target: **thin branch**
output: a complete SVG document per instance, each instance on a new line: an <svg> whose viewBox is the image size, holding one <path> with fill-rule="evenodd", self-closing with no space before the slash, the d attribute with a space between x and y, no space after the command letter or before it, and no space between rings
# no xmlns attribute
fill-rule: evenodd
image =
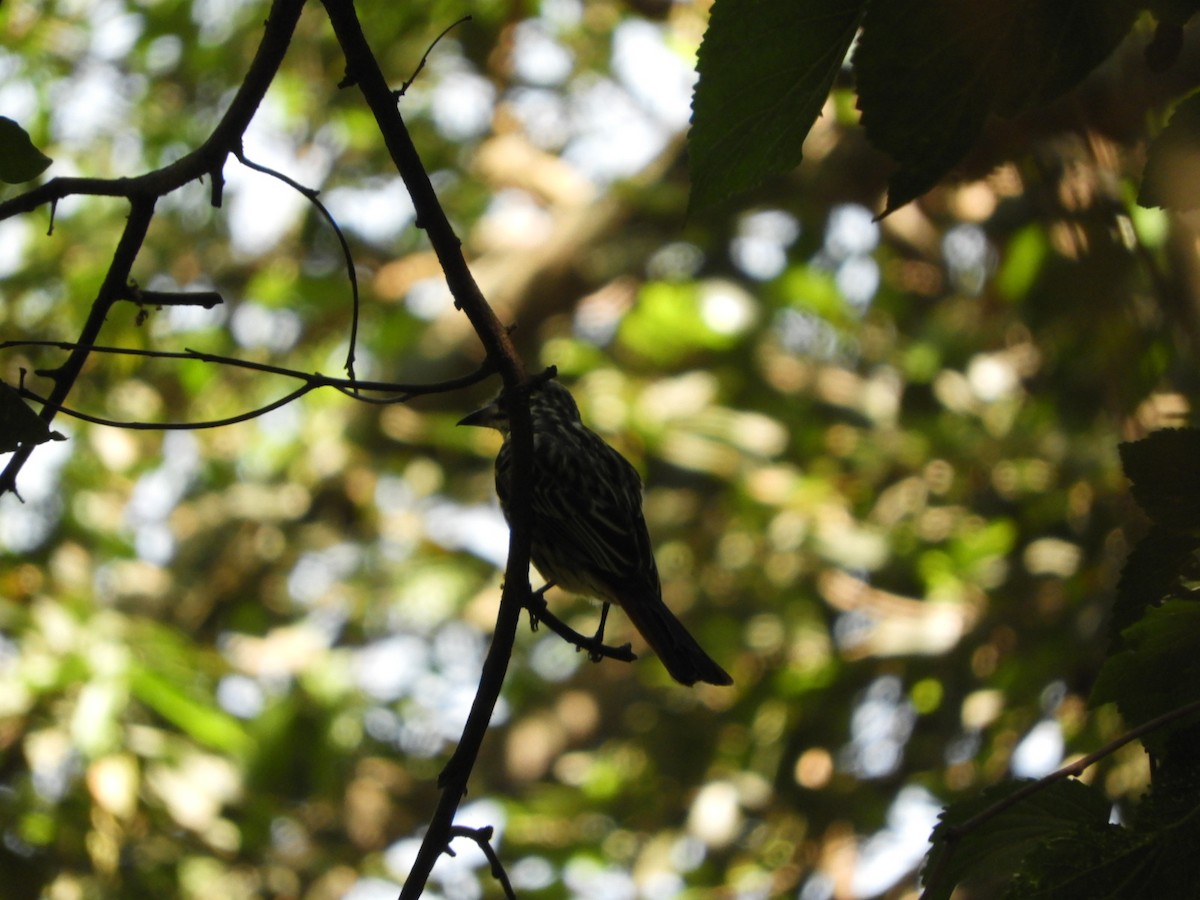
<svg viewBox="0 0 1200 900"><path fill-rule="evenodd" d="M405 95L409 87L413 84L424 68L430 54L437 45L451 30L472 19L471 15L465 15L445 28L431 43L423 55L419 63L411 75L394 94L397 100Z"/></svg>
<svg viewBox="0 0 1200 900"><path fill-rule="evenodd" d="M476 829L458 825L450 827L450 838L459 837L465 837L473 841L478 845L489 861L491 873L501 886L505 896L509 900L516 900L516 895L506 871L497 853L490 843L494 830L491 826ZM453 851L447 846L446 852L452 855Z"/></svg>
<svg viewBox="0 0 1200 900"><path fill-rule="evenodd" d="M303 380L312 388L331 387L361 402L384 404L406 402L414 397L459 390L476 384L496 373L487 360L475 371L446 381L430 383L405 383L357 380L328 376L318 373L307 373L284 367L189 349L174 351L96 345L86 348L95 353L135 356L158 359L189 360L241 368ZM21 347L46 347L71 350L84 346L74 342L43 340L13 340L0 342L0 351ZM392 392L396 395L386 398L373 398L358 395L360 391ZM35 374L54 377L54 370L38 370Z"/></svg>
<svg viewBox="0 0 1200 900"><path fill-rule="evenodd" d="M131 202L129 217L79 338L67 361L50 375L56 382L39 416L49 424L61 408L79 376L113 304L128 296L132 268L147 234L157 199L208 173L214 181L214 204L219 205L218 184L223 183L222 170L226 157L236 147L282 62L305 0L274 0L255 56L227 111L204 144L166 167L132 178L103 179L83 178L56 178L0 205L0 221L50 204L52 221L57 202L67 196L82 194L123 197ZM0 476L0 494L16 490L16 478L33 449L25 446L12 455Z"/></svg>
<svg viewBox="0 0 1200 900"><path fill-rule="evenodd" d="M360 291L351 248L341 228L327 208L319 199L319 191L305 186L276 170L249 160L240 147L234 151L238 160L249 168L275 178L293 188L308 200L320 213L332 228L341 248L352 293L352 314L349 346L345 368L347 374L352 381L355 377L354 368L360 316Z"/></svg>
<svg viewBox="0 0 1200 900"><path fill-rule="evenodd" d="M154 212L155 197L136 198L131 205L131 210L107 273L81 332L80 339L64 363L49 375L54 381L54 386L39 415L48 426L64 403L80 374L111 308L122 296L134 262L147 233ZM16 492L16 477L31 454L34 445L24 445L13 453L0 476L0 496L8 491Z"/></svg>
<svg viewBox="0 0 1200 900"><path fill-rule="evenodd" d="M58 411L67 416L94 424L130 430L180 431L209 429L241 423L260 417L298 399L319 386L315 384L306 384L283 397L247 412L221 419L196 422L175 422L159 423L120 421L97 416L61 406ZM44 404L48 402L31 390L23 386L18 390L21 396Z"/></svg>
<svg viewBox="0 0 1200 900"><path fill-rule="evenodd" d="M192 306L207 309L212 309L224 303L224 299L220 293L215 291L158 291L142 289L135 284L126 285L124 294L117 299L134 303L140 306L167 307L175 307Z"/></svg>
<svg viewBox="0 0 1200 900"><path fill-rule="evenodd" d="M31 211L48 204L52 206L65 197L79 195L122 197L132 200L137 197L161 197L205 175L213 176L213 206L221 206L218 185L223 184L222 168L226 157L241 143L241 138L274 78L288 48L305 0L274 0L264 26L263 39L226 112L209 137L202 145L165 167L134 177L109 179L77 177L55 178L29 191L0 204L0 220Z"/></svg>

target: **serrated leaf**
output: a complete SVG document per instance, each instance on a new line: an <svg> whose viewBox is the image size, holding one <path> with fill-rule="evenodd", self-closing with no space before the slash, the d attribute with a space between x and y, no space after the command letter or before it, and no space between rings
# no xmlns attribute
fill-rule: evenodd
<svg viewBox="0 0 1200 900"><path fill-rule="evenodd" d="M1200 528L1200 430L1188 428L1158 430L1136 442L1121 443L1119 449L1123 470L1132 483L1131 490L1139 505L1154 522L1166 527L1181 530Z"/></svg>
<svg viewBox="0 0 1200 900"><path fill-rule="evenodd" d="M1004 800L1031 782L1025 779L997 785L972 798L948 806L941 815L931 837L933 846L923 870L923 877L929 880L921 900L948 900L956 886L964 881L1000 877L1011 877L1019 868L1022 860L1031 850L1047 842L1075 834L1080 830L1101 828L1108 822L1110 803L1100 792L1074 779L1065 779L1051 784L956 837L957 830L976 816Z"/></svg>
<svg viewBox="0 0 1200 900"><path fill-rule="evenodd" d="M709 208L730 196L758 185L767 177L793 169L801 160L803 142L820 112L857 29L867 0L814 0L801 4L771 0L716 0L698 56L699 81L694 92L692 126L688 140L693 185L690 205L693 210Z"/></svg>
<svg viewBox="0 0 1200 900"><path fill-rule="evenodd" d="M889 183L888 213L925 192L950 171L974 144L989 114L1010 116L1063 94L1106 58L1132 26L1138 10L1133 0L1101 0L1091 3L1051 4L1036 0L1003 0L981 4L962 3L957 0L898 0L870 5L854 60L862 122L870 141L900 165Z"/></svg>
<svg viewBox="0 0 1200 900"><path fill-rule="evenodd" d="M1188 533L1167 529L1159 525L1153 525L1147 535L1138 542L1125 560L1118 584L1110 625L1112 644L1117 646L1121 633L1141 618L1147 608L1165 599L1179 583L1181 571L1185 564L1200 547L1200 538Z"/></svg>
<svg viewBox="0 0 1200 900"><path fill-rule="evenodd" d="M1146 207L1160 207L1181 211L1194 209L1200 206L1200 94L1193 94L1176 107L1167 126L1150 144L1138 199L1140 205Z"/></svg>
<svg viewBox="0 0 1200 900"><path fill-rule="evenodd" d="M62 434L50 430L47 424L30 408L16 391L6 383L0 381L0 454L14 451L23 445L34 445L53 440L66 440Z"/></svg>
<svg viewBox="0 0 1200 900"><path fill-rule="evenodd" d="M0 116L0 180L9 183L20 183L28 181L40 174L51 164L52 160L41 152L33 143L26 131L12 119Z"/></svg>
<svg viewBox="0 0 1200 900"><path fill-rule="evenodd" d="M1146 884L1147 867L1156 866L1160 850L1153 835L1113 825L1105 824L1079 830L1072 834L1031 846L1004 895L1007 900L1055 900L1074 897L1135 899L1141 897L1164 897L1162 893L1138 893Z"/></svg>
<svg viewBox="0 0 1200 900"><path fill-rule="evenodd" d="M1135 726L1200 699L1200 602L1188 600L1170 600L1157 607L1149 609L1143 618L1122 633L1123 645L1128 648L1110 656L1103 665L1093 686L1090 703L1094 706L1114 701L1128 725ZM1160 748L1170 733L1164 729L1141 739L1148 748ZM1174 728L1196 722L1196 715L1174 724Z"/></svg>

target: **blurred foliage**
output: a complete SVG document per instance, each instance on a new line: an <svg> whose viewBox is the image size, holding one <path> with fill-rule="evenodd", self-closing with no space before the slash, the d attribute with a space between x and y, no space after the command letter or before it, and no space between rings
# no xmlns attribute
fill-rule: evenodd
<svg viewBox="0 0 1200 900"><path fill-rule="evenodd" d="M851 91L839 82L808 135L804 164L721 208L686 216L689 176L680 150L704 5L545 0L542 4L363 4L364 26L393 85L411 76L435 35L467 11L399 102L481 284L532 364L557 364L590 422L640 468L667 601L736 680L733 689L681 689L648 653L634 665L591 664L544 630L523 635L460 822L496 827L495 843L522 897L799 896L803 898L901 896L911 890L939 807L1015 775L1034 776L1121 733L1113 707L1086 708L1110 636L1105 622L1125 555L1145 526L1120 473L1117 444L1189 416L1197 338L1195 221L1135 206L1148 108L1130 80L1150 35L1140 28L1073 94L1075 113L1017 120L1010 131L986 132L962 176L876 223L890 172L863 140ZM57 419L66 440L39 445L18 484L25 499L0 498L0 877L7 897L394 897L437 797L435 782L470 705L495 608L506 533L492 494L493 437L453 427L483 391L378 408L322 391L253 422L205 432L130 431ZM0 6L0 106L54 162L45 175L129 176L169 162L204 139L242 76L260 35L265 4L92 2ZM207 183L164 199L134 273L146 289L220 291L226 304L213 310L116 306L101 336L106 345L201 350L336 375L349 349L350 292L330 228L296 193L230 160L225 207L213 210ZM449 297L374 126L355 91L336 88L345 70L322 10L313 4L246 139L246 155L316 188L352 241L364 298L356 371L363 378L434 382L475 368L480 351ZM123 202L86 197L59 203L50 235L46 211L0 223L2 339L73 340L87 313L127 210ZM293 388L278 378L198 362L95 357L70 402L81 411L131 422L199 421L242 413ZM481 853L461 841L437 866L429 896L496 895ZM1086 772L1086 780L1125 810L1147 785L1145 754L1133 744ZM26 346L0 355L0 379L39 388L62 351ZM596 608L559 595L551 602L585 633ZM1157 620L1130 639L1169 641ZM1180 66L1200 57L1188 38Z"/></svg>

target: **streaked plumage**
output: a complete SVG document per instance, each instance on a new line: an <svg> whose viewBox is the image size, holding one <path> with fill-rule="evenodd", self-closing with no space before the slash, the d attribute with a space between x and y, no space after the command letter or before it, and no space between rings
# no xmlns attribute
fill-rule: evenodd
<svg viewBox="0 0 1200 900"><path fill-rule="evenodd" d="M575 402L569 391L553 379L534 386L529 397L534 443L532 496L533 524L531 555L536 568L550 582L573 592L621 606L676 680L687 685L700 681L721 685L732 684L730 676L707 655L663 602L659 577L643 515L641 480L632 465L582 422ZM506 517L511 490L509 429L503 394L492 403L458 423L496 428L505 436L496 463L496 488Z"/></svg>

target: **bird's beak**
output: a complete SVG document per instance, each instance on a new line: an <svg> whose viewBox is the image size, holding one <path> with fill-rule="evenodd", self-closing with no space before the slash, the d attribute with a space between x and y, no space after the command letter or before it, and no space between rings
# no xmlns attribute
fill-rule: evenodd
<svg viewBox="0 0 1200 900"><path fill-rule="evenodd" d="M494 402L464 417L455 424L459 425L498 428L503 416L497 403Z"/></svg>

